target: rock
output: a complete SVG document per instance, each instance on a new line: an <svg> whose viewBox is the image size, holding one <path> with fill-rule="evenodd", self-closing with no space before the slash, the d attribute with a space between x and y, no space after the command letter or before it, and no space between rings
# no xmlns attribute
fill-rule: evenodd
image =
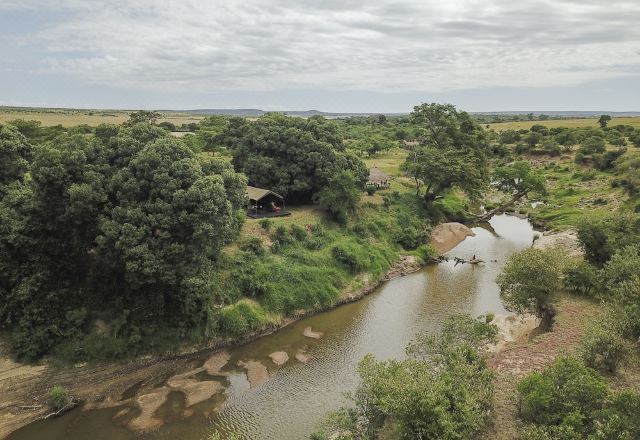
<svg viewBox="0 0 640 440"><path fill-rule="evenodd" d="M469 236L475 236L475 233L469 228L461 223L453 222L443 223L436 226L432 231L430 244L435 248L437 252L441 254L447 252L452 249Z"/></svg>
<svg viewBox="0 0 640 440"><path fill-rule="evenodd" d="M212 381L208 380L204 381L199 381L191 377L186 376L199 370L195 370L191 372L174 376L167 380L167 386L174 390L182 392L185 396L186 401L185 404L186 408L210 399L214 395L224 389L223 385L216 381Z"/></svg>
<svg viewBox="0 0 640 440"><path fill-rule="evenodd" d="M171 390L167 387L163 387L148 393L142 395L135 399L135 403L142 412L136 417L129 422L129 427L133 430L143 432L157 428L163 424L162 420L154 417L155 412L158 410L167 399L168 395Z"/></svg>
<svg viewBox="0 0 640 440"><path fill-rule="evenodd" d="M298 351L295 356L296 360L304 364L310 363L311 357L302 351Z"/></svg>
<svg viewBox="0 0 640 440"><path fill-rule="evenodd" d="M269 378L268 370L260 361L250 360L245 362L240 361L236 364L247 371L247 378L250 384L251 389L259 386L266 382Z"/></svg>
<svg viewBox="0 0 640 440"><path fill-rule="evenodd" d="M209 375L225 375L220 370L226 365L230 358L230 354L226 351L222 351L214 354L203 364L203 368L206 370Z"/></svg>
<svg viewBox="0 0 640 440"><path fill-rule="evenodd" d="M311 327L306 327L303 332L303 335L309 338L318 339L319 339L324 335L322 334L324 333L320 332L313 331Z"/></svg>
<svg viewBox="0 0 640 440"><path fill-rule="evenodd" d="M289 359L289 357L287 353L283 351L276 351L278 352L271 353L269 356L272 360L274 364L280 366L286 363Z"/></svg>
<svg viewBox="0 0 640 440"><path fill-rule="evenodd" d="M498 342L488 348L490 352L499 352L508 343L513 342L527 338L532 331L538 327L540 323L540 319L531 314L516 315L498 314L493 319L491 323L498 327Z"/></svg>
<svg viewBox="0 0 640 440"><path fill-rule="evenodd" d="M567 230L565 231L548 233L544 234L534 241L533 247L539 249L559 248L565 250L569 256L574 257L582 256L583 254L577 235L577 232L573 230Z"/></svg>

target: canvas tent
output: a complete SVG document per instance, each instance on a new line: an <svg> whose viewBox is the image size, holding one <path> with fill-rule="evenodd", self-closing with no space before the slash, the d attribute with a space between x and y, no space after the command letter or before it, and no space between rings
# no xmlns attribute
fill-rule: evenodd
<svg viewBox="0 0 640 440"><path fill-rule="evenodd" d="M284 197L270 190L251 186L247 186L246 193L249 200L247 211L247 215L252 218L276 217L281 216L286 216L292 214L285 209Z"/></svg>

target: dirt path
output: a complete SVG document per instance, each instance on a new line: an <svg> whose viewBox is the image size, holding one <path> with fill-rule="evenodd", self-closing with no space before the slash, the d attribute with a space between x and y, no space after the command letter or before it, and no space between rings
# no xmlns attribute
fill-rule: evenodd
<svg viewBox="0 0 640 440"><path fill-rule="evenodd" d="M494 419L492 425L484 438L500 440L504 440L518 438L517 411L517 396L516 385L521 378L534 371L540 371L549 365L559 356L564 353L571 353L579 343L587 324L598 316L602 306L594 302L574 297L563 297L558 303L558 313L553 331L537 336L531 341L526 340L507 344L501 351L492 355L488 360L489 366L497 372L495 387L496 391Z"/></svg>

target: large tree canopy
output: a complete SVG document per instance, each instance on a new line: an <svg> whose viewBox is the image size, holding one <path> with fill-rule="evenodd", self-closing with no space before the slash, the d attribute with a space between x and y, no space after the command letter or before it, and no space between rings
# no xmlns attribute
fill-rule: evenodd
<svg viewBox="0 0 640 440"><path fill-rule="evenodd" d="M332 176L341 171L352 171L360 187L364 184L368 175L367 169L360 159L345 151L335 123L316 117L307 119L286 117L279 115L268 115L253 122L245 122L238 138L232 138L233 163L237 171L246 173L250 185L268 188L281 194L292 201L309 202L325 186ZM229 129L238 132L236 125L231 123Z"/></svg>
<svg viewBox="0 0 640 440"><path fill-rule="evenodd" d="M408 157L403 167L415 181L417 194L424 196L427 201L433 200L452 188L458 188L466 192L471 199L477 198L488 182L488 168L486 154L488 143L483 129L465 112L458 112L453 105L432 104L417 105L411 115L412 122L421 127L420 144Z"/></svg>
<svg viewBox="0 0 640 440"><path fill-rule="evenodd" d="M71 335L94 313L130 313L129 320L140 322L163 319L166 323L187 325L205 322L211 296L208 291L209 272L222 246L236 236L242 223L246 183L243 176L234 172L230 165L212 158L202 159L185 146L181 140L166 137L162 129L145 124L135 124L129 127L101 131L101 136L65 135L36 149L28 166L29 178L19 179L19 172L3 173L16 179L11 185L2 185L6 192L0 204L0 325L13 329L16 352L26 358L37 357L60 339ZM20 151L25 140L12 134L10 140L2 143L2 151ZM16 159L20 170L26 166Z"/></svg>

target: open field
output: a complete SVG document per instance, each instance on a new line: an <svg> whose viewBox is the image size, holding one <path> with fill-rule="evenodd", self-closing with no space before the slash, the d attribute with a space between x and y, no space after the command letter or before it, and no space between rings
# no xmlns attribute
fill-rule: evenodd
<svg viewBox="0 0 640 440"><path fill-rule="evenodd" d="M39 121L44 126L50 126L61 125L65 127L70 127L85 124L91 126L96 126L103 123L120 124L126 121L133 110L101 110L79 109L52 109L30 108L4 108L0 107L0 123L18 119ZM186 123L196 122L204 118L201 116L182 113L162 113L159 122L167 121L179 125Z"/></svg>
<svg viewBox="0 0 640 440"><path fill-rule="evenodd" d="M512 129L516 130L523 129L529 129L534 125L543 125L550 128L557 127L567 127L571 128L580 127L599 127L598 120L597 118L576 118L574 119L558 119L542 121L528 121L506 122L489 124L489 127L497 131L502 131ZM629 125L640 128L640 117L623 117L619 118L613 118L609 123L610 127L621 124L625 125Z"/></svg>

